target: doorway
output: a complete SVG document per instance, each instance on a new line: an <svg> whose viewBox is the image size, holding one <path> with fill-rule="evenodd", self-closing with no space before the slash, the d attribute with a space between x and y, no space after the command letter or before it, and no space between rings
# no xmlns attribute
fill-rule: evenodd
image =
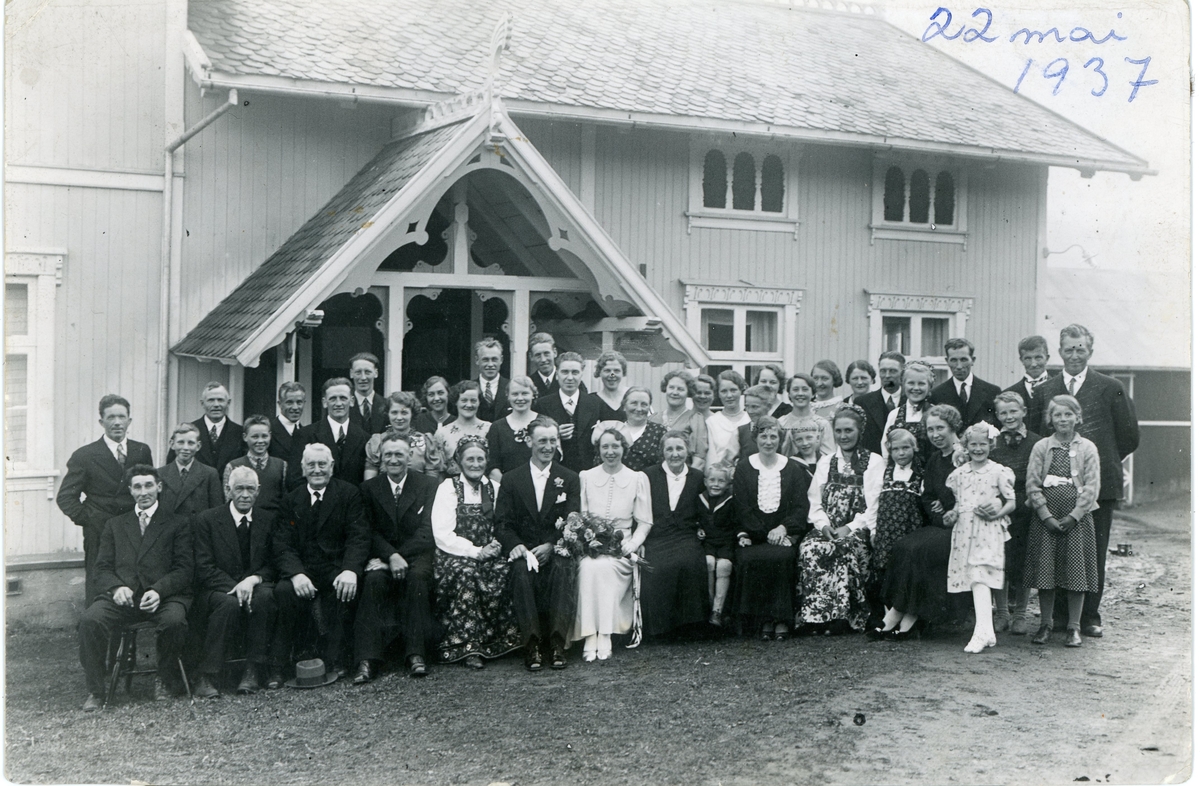
<svg viewBox="0 0 1200 786"><path fill-rule="evenodd" d="M503 348L502 376L509 377L511 373L511 342L507 332L510 315L511 293L452 288L438 289L429 288L406 291L408 302L405 312L407 327L403 341L402 364L402 385L405 390L418 390L431 375L444 376L451 385L476 374L473 364L473 348L476 342L484 338L495 338Z"/></svg>
<svg viewBox="0 0 1200 786"><path fill-rule="evenodd" d="M349 376L350 357L361 352L370 352L380 359L379 375L375 382L375 392L381 396L385 394L384 387L386 355L386 344L382 319L384 312L383 303L372 292L357 296L345 293L333 296L318 306L325 314L320 326L312 330L311 351L312 357L310 398L313 403L314 418L319 416L322 385L330 378Z"/></svg>

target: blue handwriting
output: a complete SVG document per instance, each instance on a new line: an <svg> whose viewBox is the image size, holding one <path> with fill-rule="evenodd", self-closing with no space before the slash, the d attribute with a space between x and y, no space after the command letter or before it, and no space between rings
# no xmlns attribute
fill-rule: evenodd
<svg viewBox="0 0 1200 786"><path fill-rule="evenodd" d="M948 40L955 40L959 38L968 43L979 41L990 43L999 39L997 35L987 35L994 21L992 10L980 6L971 15L972 20L983 16L981 27L962 25L954 32L950 32L953 22L953 13L947 7L938 7L930 18L931 24L927 27L921 39L923 43L939 37ZM1124 41L1128 37L1117 34L1115 29L1110 29L1103 37L1098 38L1087 27L1075 26L1064 35L1057 26L1043 30L1035 30L1025 27L1011 34L1008 38L1009 43L1015 42L1020 36L1024 36L1023 44L1030 44L1036 36L1038 44L1045 42L1048 37L1059 43L1067 42L1103 44L1109 40ZM1122 18L1122 13L1117 13L1118 18Z"/></svg>

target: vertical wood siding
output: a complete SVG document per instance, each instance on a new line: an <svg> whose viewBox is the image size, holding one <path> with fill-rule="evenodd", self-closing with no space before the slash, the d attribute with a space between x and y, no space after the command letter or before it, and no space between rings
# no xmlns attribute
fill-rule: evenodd
<svg viewBox="0 0 1200 786"><path fill-rule="evenodd" d="M544 158L548 161L576 196L580 196L581 150L581 124L540 120L520 119L518 125Z"/></svg>

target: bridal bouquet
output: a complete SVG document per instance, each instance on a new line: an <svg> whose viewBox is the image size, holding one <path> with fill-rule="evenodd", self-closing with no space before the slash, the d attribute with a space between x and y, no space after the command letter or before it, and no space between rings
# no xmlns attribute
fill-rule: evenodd
<svg viewBox="0 0 1200 786"><path fill-rule="evenodd" d="M590 514L571 512L564 520L560 518L556 523L561 535L553 550L561 556L576 558L608 556L617 557L623 556L622 548L626 533L625 530L615 527L613 521Z"/></svg>

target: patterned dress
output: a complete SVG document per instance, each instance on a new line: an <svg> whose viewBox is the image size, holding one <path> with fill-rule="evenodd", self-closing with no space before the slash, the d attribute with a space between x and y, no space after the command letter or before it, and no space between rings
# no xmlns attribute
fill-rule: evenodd
<svg viewBox="0 0 1200 786"><path fill-rule="evenodd" d="M529 426L514 429L509 420L513 415L509 415L493 422L487 434L489 468L498 469L503 474L526 464L530 461L531 450L525 442Z"/></svg>
<svg viewBox="0 0 1200 786"><path fill-rule="evenodd" d="M947 592L970 592L974 584L982 584L993 589L1002 589L1004 585L1005 543L1009 538L1008 527L1008 516L989 521L974 513L976 507L991 501L998 507L1014 497L1014 477L1011 469L989 460L979 469L968 462L954 471L947 480L947 487L955 494L958 517L952 532L951 552L948 564Z"/></svg>
<svg viewBox="0 0 1200 786"><path fill-rule="evenodd" d="M855 631L864 629L869 610L865 593L869 579L870 526L858 526L848 536L830 542L815 527L801 543L797 561L798 571L796 624L820 624L845 619ZM818 487L810 488L810 520L817 524L822 515L833 529L867 519L868 513L874 514L875 489L868 496L866 476L871 464L882 462L879 456L859 447L851 456L848 465L840 452L830 455L827 479ZM819 505L812 505L814 494L818 495ZM820 481L820 468L815 483ZM818 508L825 513L816 515Z"/></svg>
<svg viewBox="0 0 1200 786"><path fill-rule="evenodd" d="M870 562L873 586L880 585L891 563L892 547L905 536L925 526L926 522L921 500L923 473L915 463L910 465L911 473L907 479L894 479L899 469L890 459L886 466L879 504Z"/></svg>
<svg viewBox="0 0 1200 786"><path fill-rule="evenodd" d="M522 642L508 593L509 564L504 553L488 561L453 555L439 549L436 553L434 574L438 620L444 631L438 650L442 662L454 662L471 655L495 658L517 649ZM481 484L481 503L468 504L463 501L464 493L462 478L453 478L452 485L458 502L455 534L482 548L494 538L494 486L486 481Z"/></svg>
<svg viewBox="0 0 1200 786"><path fill-rule="evenodd" d="M1036 515L1030 523L1028 549L1025 567L1025 579L1027 586L1040 589L1062 588L1071 591L1098 592L1098 582L1096 537L1092 514L1088 511L1067 534L1061 535L1046 528ZM1074 447L1055 444L1051 448L1049 471L1043 480L1041 491L1051 516L1060 518L1073 514L1080 493L1072 479L1070 454Z"/></svg>
<svg viewBox="0 0 1200 786"><path fill-rule="evenodd" d="M631 443L629 449L624 453L622 463L631 470L638 472L663 461L661 444L661 440L667 430L663 425L653 422L647 422L641 435ZM629 430L627 425L621 429L624 433ZM601 463L598 454L597 463Z"/></svg>

